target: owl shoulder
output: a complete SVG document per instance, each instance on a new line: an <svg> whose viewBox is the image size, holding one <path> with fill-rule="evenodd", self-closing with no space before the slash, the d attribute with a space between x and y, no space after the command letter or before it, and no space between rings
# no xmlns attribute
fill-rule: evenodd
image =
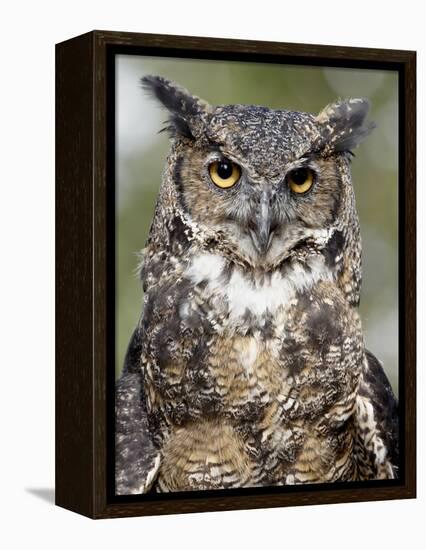
<svg viewBox="0 0 426 550"><path fill-rule="evenodd" d="M301 330L306 331L312 341L317 343L322 348L326 343L343 346L346 339L351 338L359 342L362 342L362 330L360 317L357 309L350 305L343 293L333 281L320 281L308 289L298 293L293 313L294 317L293 322L298 324Z"/></svg>

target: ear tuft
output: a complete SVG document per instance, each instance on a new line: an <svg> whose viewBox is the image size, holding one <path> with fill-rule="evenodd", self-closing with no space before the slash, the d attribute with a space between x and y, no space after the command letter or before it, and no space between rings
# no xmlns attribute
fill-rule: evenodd
<svg viewBox="0 0 426 550"><path fill-rule="evenodd" d="M322 146L325 150L339 152L350 151L361 143L365 137L367 137L376 126L373 122L367 121L367 117L370 107L370 103L366 98L354 99L340 101L329 105L323 109L315 119L320 126Z"/></svg>
<svg viewBox="0 0 426 550"><path fill-rule="evenodd" d="M168 131L171 136L178 134L185 137L193 139L198 136L203 117L209 110L209 106L199 98L190 94L186 89L160 76L151 76L146 76L141 79L142 88L148 92L160 102L169 112L169 118L166 126L163 130Z"/></svg>

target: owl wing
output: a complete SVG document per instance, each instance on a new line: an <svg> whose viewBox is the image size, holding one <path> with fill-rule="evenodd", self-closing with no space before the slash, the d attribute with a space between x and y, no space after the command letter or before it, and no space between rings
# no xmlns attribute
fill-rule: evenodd
<svg viewBox="0 0 426 550"><path fill-rule="evenodd" d="M362 479L387 479L397 477L397 472L399 460L399 437L398 404L382 366L375 356L366 349L366 358L363 369L356 404L355 424L356 430L356 450L358 457L359 472Z"/></svg>
<svg viewBox="0 0 426 550"><path fill-rule="evenodd" d="M116 425L115 441L116 445L116 463L115 467L116 483L116 494L120 495L145 493L149 491L156 477L160 464L160 453L153 443L148 425L144 388L140 366L141 348L140 330L136 329L129 344L122 375L116 383L115 403Z"/></svg>

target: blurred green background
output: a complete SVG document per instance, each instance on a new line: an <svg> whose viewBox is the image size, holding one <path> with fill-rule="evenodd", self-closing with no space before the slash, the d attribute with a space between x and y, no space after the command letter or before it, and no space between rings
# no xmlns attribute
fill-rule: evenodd
<svg viewBox="0 0 426 550"><path fill-rule="evenodd" d="M116 355L116 375L120 374L128 342L142 310L142 289L137 275L138 255L145 244L169 146L167 134L158 134L167 115L156 102L141 90L140 78L147 74L157 74L176 81L212 104L243 103L317 113L327 104L340 97L368 97L372 103L371 118L377 125L375 131L356 151L352 169L363 242L363 281L361 303L363 327L367 345L383 363L394 389L397 394L398 344L398 222L397 218L398 148L398 77L397 72L251 63L177 59L127 55L116 56Z"/></svg>

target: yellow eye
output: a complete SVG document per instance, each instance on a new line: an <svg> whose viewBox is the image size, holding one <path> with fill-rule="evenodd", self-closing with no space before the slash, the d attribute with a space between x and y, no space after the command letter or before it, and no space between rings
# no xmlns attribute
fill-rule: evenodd
<svg viewBox="0 0 426 550"><path fill-rule="evenodd" d="M217 186L224 189L229 188L233 186L239 181L241 174L241 170L239 166L231 161L227 159L222 160L214 162L209 165L209 172L212 182Z"/></svg>
<svg viewBox="0 0 426 550"><path fill-rule="evenodd" d="M314 173L312 169L302 167L291 171L287 176L288 184L291 190L295 193L302 194L307 192L312 187L314 180Z"/></svg>

